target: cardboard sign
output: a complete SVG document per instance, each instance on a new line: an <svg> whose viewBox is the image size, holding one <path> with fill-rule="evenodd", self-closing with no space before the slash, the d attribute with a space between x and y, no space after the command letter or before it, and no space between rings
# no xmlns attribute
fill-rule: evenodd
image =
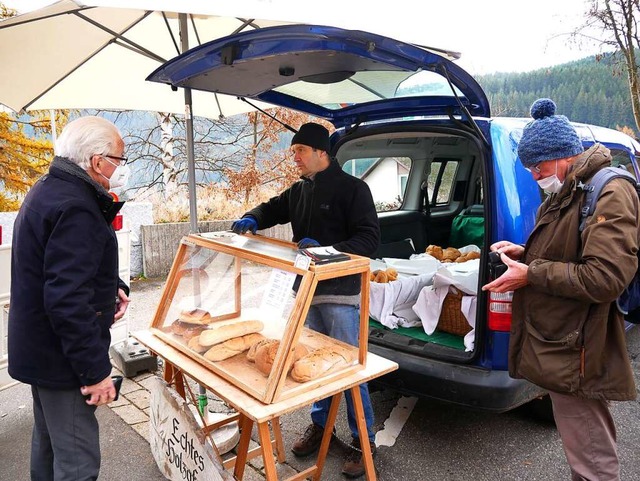
<svg viewBox="0 0 640 481"><path fill-rule="evenodd" d="M176 392L160 379L156 378L151 390L150 409L150 447L157 465L166 478L175 481L233 481L232 475L224 469L222 462L217 452L213 450L206 436L202 431L187 404Z"/></svg>

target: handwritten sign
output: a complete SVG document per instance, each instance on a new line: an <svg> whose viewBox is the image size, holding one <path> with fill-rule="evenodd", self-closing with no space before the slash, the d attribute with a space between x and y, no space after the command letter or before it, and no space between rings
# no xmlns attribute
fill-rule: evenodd
<svg viewBox="0 0 640 481"><path fill-rule="evenodd" d="M150 409L150 445L155 460L160 470L166 478L175 481L233 481L232 475L224 469L218 453L213 450L205 435L202 431L187 404L173 389L169 388L165 382L157 378L151 390Z"/></svg>

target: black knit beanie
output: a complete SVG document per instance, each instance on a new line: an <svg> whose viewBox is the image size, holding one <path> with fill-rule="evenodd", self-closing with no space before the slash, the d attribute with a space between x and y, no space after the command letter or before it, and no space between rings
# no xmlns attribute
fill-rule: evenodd
<svg viewBox="0 0 640 481"><path fill-rule="evenodd" d="M315 123L306 123L301 126L298 131L293 137L291 141L291 145L300 144L308 146L329 153L330 149L329 136L328 130L322 125Z"/></svg>

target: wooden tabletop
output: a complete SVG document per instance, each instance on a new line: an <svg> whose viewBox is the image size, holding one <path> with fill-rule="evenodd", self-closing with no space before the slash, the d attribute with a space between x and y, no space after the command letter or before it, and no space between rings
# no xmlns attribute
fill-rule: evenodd
<svg viewBox="0 0 640 481"><path fill-rule="evenodd" d="M288 399L270 404L265 404L249 395L242 390L166 343L148 330L134 332L130 334L149 349L222 399L237 410L256 422L261 423L311 404L316 401L343 391L398 369L398 364L392 361L369 352L367 353L366 368L348 376Z"/></svg>

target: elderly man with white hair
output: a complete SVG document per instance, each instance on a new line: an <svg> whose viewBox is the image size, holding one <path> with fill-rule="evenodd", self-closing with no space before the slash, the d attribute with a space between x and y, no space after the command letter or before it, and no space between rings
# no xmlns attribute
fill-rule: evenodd
<svg viewBox="0 0 640 481"><path fill-rule="evenodd" d="M95 412L97 406L111 402L116 396L109 357L110 326L124 315L128 304L128 287L118 278L118 248L116 236L111 223L123 203L115 202L107 189L124 185L128 175L124 153L125 146L118 129L110 122L100 117L82 117L71 122L64 128L55 145L55 156L48 173L38 180L26 196L16 219L13 234L11 300L8 335L9 371L11 377L32 386L34 417L31 453L31 480L96 480L100 466L99 430Z"/></svg>

